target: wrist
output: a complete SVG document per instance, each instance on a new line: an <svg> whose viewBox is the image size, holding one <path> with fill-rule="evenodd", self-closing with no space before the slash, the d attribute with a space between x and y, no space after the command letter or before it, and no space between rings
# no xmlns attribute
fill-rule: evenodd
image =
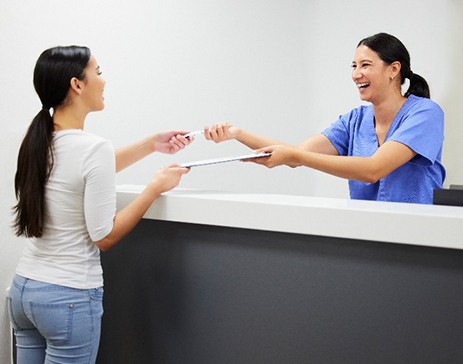
<svg viewBox="0 0 463 364"><path fill-rule="evenodd" d="M244 130L240 128L235 127L235 130L233 134L232 133L232 138L240 142L244 141L243 140L244 134Z"/></svg>
<svg viewBox="0 0 463 364"><path fill-rule="evenodd" d="M297 148L292 148L292 152L290 155L292 167L299 167L303 165L302 160L303 159L301 150Z"/></svg>
<svg viewBox="0 0 463 364"><path fill-rule="evenodd" d="M146 186L144 191L150 199L154 200L161 195L164 191L160 188L160 184L155 182L156 181L150 181L150 183Z"/></svg>
<svg viewBox="0 0 463 364"><path fill-rule="evenodd" d="M150 154L156 151L157 151L157 144L158 134L154 134L148 137L147 137L146 141Z"/></svg>

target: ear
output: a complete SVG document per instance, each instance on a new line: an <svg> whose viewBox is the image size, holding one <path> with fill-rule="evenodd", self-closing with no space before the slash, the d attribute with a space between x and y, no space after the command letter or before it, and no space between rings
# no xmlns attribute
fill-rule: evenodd
<svg viewBox="0 0 463 364"><path fill-rule="evenodd" d="M393 79L397 77L400 73L401 68L401 64L399 61L395 61L390 64L390 78Z"/></svg>
<svg viewBox="0 0 463 364"><path fill-rule="evenodd" d="M82 84L80 80L75 77L73 77L70 81L70 89L74 92L80 95L82 91Z"/></svg>

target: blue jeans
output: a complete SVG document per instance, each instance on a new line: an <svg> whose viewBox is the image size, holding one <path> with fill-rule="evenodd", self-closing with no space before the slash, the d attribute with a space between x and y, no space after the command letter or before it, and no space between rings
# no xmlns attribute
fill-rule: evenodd
<svg viewBox="0 0 463 364"><path fill-rule="evenodd" d="M87 289L76 289L32 280L16 275L13 280L10 290L9 312L15 335L17 352L17 363L22 364L95 363L99 344L103 307L102 303L103 295L103 288Z"/></svg>

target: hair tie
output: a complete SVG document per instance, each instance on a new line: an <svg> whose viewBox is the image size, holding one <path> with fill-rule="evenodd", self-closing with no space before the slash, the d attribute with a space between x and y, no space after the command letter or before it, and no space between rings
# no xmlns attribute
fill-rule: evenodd
<svg viewBox="0 0 463 364"><path fill-rule="evenodd" d="M410 80L412 78L414 74L412 70L410 69L408 77Z"/></svg>
<svg viewBox="0 0 463 364"><path fill-rule="evenodd" d="M42 105L42 110L50 111L50 107L45 107L47 106Z"/></svg>

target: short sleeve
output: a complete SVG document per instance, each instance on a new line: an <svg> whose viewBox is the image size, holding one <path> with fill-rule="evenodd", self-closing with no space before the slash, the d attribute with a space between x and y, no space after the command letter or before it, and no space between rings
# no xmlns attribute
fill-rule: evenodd
<svg viewBox="0 0 463 364"><path fill-rule="evenodd" d="M444 114L441 108L431 100L423 98L417 98L417 100L409 109L401 124L393 131L388 139L396 141L406 145L419 155L425 158L429 163L433 164L440 155L444 138Z"/></svg>
<svg viewBox="0 0 463 364"><path fill-rule="evenodd" d="M328 138L340 155L347 155L348 151L349 135L349 114L345 114L340 116L337 121L333 123L326 129L321 132Z"/></svg>
<svg viewBox="0 0 463 364"><path fill-rule="evenodd" d="M362 119L368 116L369 110L365 106L361 106L358 108L354 109L347 113L339 116L338 120L333 123L326 129L322 132L330 141L341 156L351 155L352 153L353 138L358 134Z"/></svg>
<svg viewBox="0 0 463 364"><path fill-rule="evenodd" d="M116 208L115 173L115 154L113 146L109 141L102 140L97 143L91 149L85 159L83 166L83 173L85 185L84 198L84 210L87 229L92 240L97 241L102 239L110 233L113 227Z"/></svg>

